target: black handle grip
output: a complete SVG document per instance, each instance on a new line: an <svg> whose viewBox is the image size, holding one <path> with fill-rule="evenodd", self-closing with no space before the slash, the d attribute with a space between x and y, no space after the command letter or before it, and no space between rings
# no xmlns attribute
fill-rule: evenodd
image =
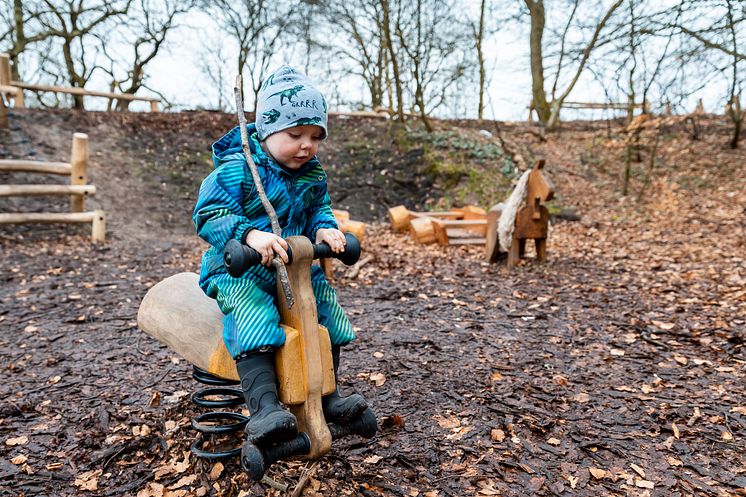
<svg viewBox="0 0 746 497"><path fill-rule="evenodd" d="M250 268L259 264L262 258L260 254L255 250L247 245L243 244L239 240L232 239L227 242L225 246L223 255L225 267L230 275L234 277L239 277ZM345 233L346 244L345 249L342 253L337 253L333 252L327 243L313 244L314 259L334 257L338 259L346 265L351 265L359 260L361 251L358 239L351 233ZM287 250L289 261L292 261L292 253L290 249Z"/></svg>
<svg viewBox="0 0 746 497"><path fill-rule="evenodd" d="M298 455L304 455L309 453L311 449L311 442L307 434L302 432L294 439L286 442L261 448L253 444L247 442L243 447L241 455L241 462L243 467L248 473L251 479L255 481L260 481L269 466L279 460Z"/></svg>

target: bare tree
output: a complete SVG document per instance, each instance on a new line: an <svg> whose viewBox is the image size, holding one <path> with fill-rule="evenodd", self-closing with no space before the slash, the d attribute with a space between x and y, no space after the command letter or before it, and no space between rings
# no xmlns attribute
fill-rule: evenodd
<svg viewBox="0 0 746 497"><path fill-rule="evenodd" d="M110 90L123 93L134 94L144 86L147 77L146 66L154 60L166 41L167 35L175 28L178 17L190 11L195 5L196 0L159 0L141 0L130 9L128 22L110 36L102 36L101 51L110 61L109 69L104 70L110 75ZM131 47L131 54L111 54L107 48L112 40L116 46ZM128 110L131 100L116 100L116 109L120 111Z"/></svg>
<svg viewBox="0 0 746 497"><path fill-rule="evenodd" d="M337 0L327 2L322 10L323 18L331 29L326 41L317 42L322 51L332 54L346 62L339 68L343 74L362 78L368 90L371 108L383 107L386 88L386 74L387 48L383 24L383 14L381 2L377 0Z"/></svg>
<svg viewBox="0 0 746 497"><path fill-rule="evenodd" d="M545 30L546 14L543 0L524 0L530 17L530 61L532 77L532 108L536 110L538 118L545 131L553 131L559 123L561 107L577 83L593 51L596 47L609 20L622 4L624 0L616 0L606 9L602 17L591 25L592 33L580 52L579 60L571 78L559 95L555 95L565 54L565 37L563 36L559 58L558 69L555 76L552 99L548 101L545 88L544 66L545 62L543 40ZM578 7L577 3L581 0L575 0L564 34L568 33Z"/></svg>
<svg viewBox="0 0 746 497"><path fill-rule="evenodd" d="M293 14L298 11L294 3L275 0L203 0L203 7L223 28L226 32L238 44L238 54L236 60L236 69L238 74L243 74L247 69L250 77L242 79L251 81L255 111L257 98L261 83L268 72L272 57L275 53L284 31L294 21Z"/></svg>

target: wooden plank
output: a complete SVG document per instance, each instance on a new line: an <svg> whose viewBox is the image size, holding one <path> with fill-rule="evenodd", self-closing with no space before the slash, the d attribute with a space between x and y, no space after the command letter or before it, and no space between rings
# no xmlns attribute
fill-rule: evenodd
<svg viewBox="0 0 746 497"><path fill-rule="evenodd" d="M84 212L82 213L0 213L0 224L14 224L37 223L41 224L72 223L84 223L93 222L97 215L97 212Z"/></svg>
<svg viewBox="0 0 746 497"><path fill-rule="evenodd" d="M13 196L34 196L57 195L87 195L94 196L97 188L93 185L35 185L24 184L22 185L0 185L0 197Z"/></svg>
<svg viewBox="0 0 746 497"><path fill-rule="evenodd" d="M44 173L62 175L71 175L71 166L69 163L57 162L48 162L21 160L0 160L0 171L7 172L25 172Z"/></svg>
<svg viewBox="0 0 746 497"><path fill-rule="evenodd" d="M477 238L461 238L449 239L449 245L464 245L469 244L482 245L486 244L486 238L482 237Z"/></svg>

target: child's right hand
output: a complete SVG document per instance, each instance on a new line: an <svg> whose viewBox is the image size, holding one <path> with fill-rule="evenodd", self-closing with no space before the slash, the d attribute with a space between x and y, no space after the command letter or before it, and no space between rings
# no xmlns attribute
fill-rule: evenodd
<svg viewBox="0 0 746 497"><path fill-rule="evenodd" d="M245 240L246 244L260 253L262 257L261 264L267 266L271 266L271 262L275 254L279 255L284 262L288 264L288 256L286 251L288 247L287 242L282 238L274 234L254 229L247 234Z"/></svg>

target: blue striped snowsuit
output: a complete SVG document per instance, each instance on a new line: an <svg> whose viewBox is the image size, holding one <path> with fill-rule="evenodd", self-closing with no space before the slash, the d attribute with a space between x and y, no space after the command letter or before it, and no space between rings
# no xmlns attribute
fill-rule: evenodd
<svg viewBox="0 0 746 497"><path fill-rule="evenodd" d="M279 325L279 315L277 307L276 272L261 265L252 268L239 278L229 276L224 268L222 254L225 243L230 239L241 239L252 228L272 233L270 221L260 201L242 150L239 127L236 127L212 145L214 169L203 181L193 215L193 220L199 236L211 245L202 258L200 286L207 295L216 300L223 314L223 337L231 357L265 346L279 347L284 344L285 336ZM284 237L303 235L314 241L318 228L337 228L327 190L327 177L316 156L295 171L287 171L275 163L262 149L257 140L255 124L247 126L252 156L258 168L263 187L276 212ZM351 324L337 301L335 291L327 282L320 267L313 265L311 277L312 285L317 304L319 322L329 329L332 345L344 345L355 338Z"/></svg>

